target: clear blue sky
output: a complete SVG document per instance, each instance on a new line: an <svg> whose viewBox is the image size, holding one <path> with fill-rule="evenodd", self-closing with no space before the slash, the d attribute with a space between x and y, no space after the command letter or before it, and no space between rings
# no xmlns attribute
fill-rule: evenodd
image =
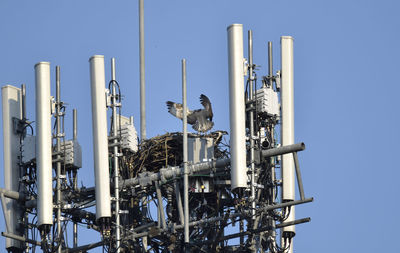
<svg viewBox="0 0 400 253"><path fill-rule="evenodd" d="M145 1L146 80L147 90L147 127L149 137L180 129L180 122L167 113L165 100L181 100L181 74L180 59L187 58L189 107L199 107L198 97L203 92L212 100L215 113L215 129L229 130L228 107L227 26L233 23L243 23L246 35L249 28L253 30L255 63L260 66L259 76L267 74L267 41L274 41L275 70L279 69L279 38L283 35L294 36L295 84L295 108L296 142L306 142L307 150L300 154L301 165L306 195L315 197L315 202L298 207L295 214L299 218L311 216L313 222L298 226L294 252L318 253L355 252L400 252L397 240L400 221L397 215L400 171L398 161L400 121L398 116L400 84L396 75L399 71L400 49L399 45L400 33L399 2L394 0L324 1L307 0L299 1L280 0L244 1L231 0L205 1ZM117 63L117 78L125 98L122 109L123 115L134 115L137 129L139 124L138 1L20 1L2 0L0 4L0 85L26 83L28 98L28 117L34 121L34 64L40 61L51 61L54 96L55 65L61 65L62 100L68 103L67 114L67 136L72 137L72 108L78 108L78 136L83 148L84 168L80 169L79 179L87 186L93 186L90 90L88 58L95 54L105 54L107 79L110 79L110 58L115 56ZM94 240L82 234L79 240L81 244ZM4 219L0 217L0 230L5 231ZM4 239L0 237L0 251L4 251Z"/></svg>

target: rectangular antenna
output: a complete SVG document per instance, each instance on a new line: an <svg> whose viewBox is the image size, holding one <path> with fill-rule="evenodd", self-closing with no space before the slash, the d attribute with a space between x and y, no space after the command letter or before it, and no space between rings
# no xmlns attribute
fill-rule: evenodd
<svg viewBox="0 0 400 253"><path fill-rule="evenodd" d="M284 146L294 144L294 81L293 72L294 67L293 60L293 38L290 36L282 36L281 39L281 101L281 145ZM282 155L282 201L285 202L295 200L295 175L293 155L291 154ZM283 237L292 237L295 233L295 226L288 226L283 228ZM286 208L286 211L289 212L289 216L284 222L291 222L295 220L295 209L294 206ZM289 252L292 252L293 246L291 245Z"/></svg>
<svg viewBox="0 0 400 253"><path fill-rule="evenodd" d="M108 141L107 132L107 125L105 85L105 77L104 56L100 55L95 55L89 59L90 65L91 93L92 105L92 118L93 140L93 151L94 159L95 181L96 209L96 219L111 217L111 213L109 173Z"/></svg>
<svg viewBox="0 0 400 253"><path fill-rule="evenodd" d="M2 88L2 106L3 128L3 150L4 158L3 162L4 170L4 186L6 190L16 191L17 193L19 186L19 170L18 161L20 140L20 136L14 132L13 125L13 118L22 119L22 94L21 89L8 85L3 87ZM23 211L16 201L9 198L2 198L3 204L6 208L3 208L3 211L7 226L7 232L21 236L24 235L18 231L19 224L18 220L20 220L23 215ZM21 249L22 245L20 241L14 240L6 237L6 249Z"/></svg>

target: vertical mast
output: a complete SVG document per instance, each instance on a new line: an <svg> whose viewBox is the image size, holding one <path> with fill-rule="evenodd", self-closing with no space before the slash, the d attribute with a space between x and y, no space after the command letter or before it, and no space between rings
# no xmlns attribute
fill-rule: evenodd
<svg viewBox="0 0 400 253"><path fill-rule="evenodd" d="M253 64L253 45L252 32L250 29L248 32L248 51L249 69L248 67L249 75L249 96L248 100L250 101L249 120L249 140L250 144L251 178L251 198L252 210L251 212L253 221L255 218L255 212L256 204L255 199L256 195L255 191L256 191L255 187L256 183L255 178L255 171L254 154L255 150L254 133L254 117L255 97L253 93L254 87Z"/></svg>
<svg viewBox="0 0 400 253"><path fill-rule="evenodd" d="M139 40L140 62L140 126L141 140L145 140L146 138L146 121L145 98L145 61L144 28L144 0L139 0Z"/></svg>
<svg viewBox="0 0 400 253"><path fill-rule="evenodd" d="M77 109L73 109L73 140L76 141L77 141ZM74 248L78 247L78 225L76 221L74 221L73 224L73 246ZM73 184L74 190L77 190L77 172L75 169L73 172Z"/></svg>
<svg viewBox="0 0 400 253"><path fill-rule="evenodd" d="M189 214L189 193L188 184L189 186L188 177L188 168L187 164L188 160L187 141L187 107L186 84L186 60L182 58L182 89L183 111L183 155L184 177L184 232L185 252L189 252Z"/></svg>
<svg viewBox="0 0 400 253"><path fill-rule="evenodd" d="M60 112L61 114L60 85L60 67L56 65L56 149L57 153L56 174L56 181L57 203L57 240L58 238L57 253L61 253L61 240L62 236L61 231L61 206L62 202L61 195L61 154L60 156L61 150L61 140L60 142L61 135Z"/></svg>
<svg viewBox="0 0 400 253"><path fill-rule="evenodd" d="M272 43L270 40L268 43L268 71L269 83L270 87L273 87L273 60L272 47Z"/></svg>
<svg viewBox="0 0 400 253"><path fill-rule="evenodd" d="M114 141L113 154L114 181L114 185L115 207L115 214L116 226L115 230L116 242L116 252L119 253L120 251L120 230L119 197L119 177L118 154L118 150L117 141L118 143L117 136L118 138L117 129L117 101L116 84L115 79L116 81L115 66L115 58L111 58L112 91L112 105L113 133L112 131Z"/></svg>

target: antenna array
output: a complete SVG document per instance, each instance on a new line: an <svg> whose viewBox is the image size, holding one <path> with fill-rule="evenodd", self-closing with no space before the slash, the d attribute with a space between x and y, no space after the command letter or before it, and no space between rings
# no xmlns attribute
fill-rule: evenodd
<svg viewBox="0 0 400 253"><path fill-rule="evenodd" d="M295 205L311 202L313 198L305 198L297 152L306 149L303 143L294 144L293 39L288 36L281 37L281 69L273 74L272 43L268 43L269 73L261 78L261 85L257 85L258 80L253 59L253 33L248 31L248 59L244 62L243 51L243 28L241 24L232 24L228 29L230 120L230 145L225 144L222 137L228 133L221 131L202 134L186 133L186 61L182 60L183 106L183 133L171 133L138 141L133 119L121 115L120 109L122 105L121 88L116 78L115 59L111 61L111 77L106 90L104 56L96 55L90 58L90 66L95 187L77 187L78 170L82 167L82 151L77 139L77 113L74 109L73 140L66 140L63 125L67 106L61 101L60 68L56 67L56 99L50 96L50 62L40 62L35 66L36 86L36 135L25 113L25 87L3 86L2 91L5 188L0 190L0 195L6 223L6 232L1 232L6 238L6 249L10 252L33 252L37 246L45 252L84 252L100 247L110 252L293 252L295 225L310 221L310 218L295 219ZM78 224L83 224L101 234L101 240L87 245L78 245ZM69 246L66 235L72 227L73 245ZM108 130L107 124L107 108L112 112ZM300 199L295 198L297 182ZM40 231L40 238L35 237L36 231ZM52 117L56 128L51 128ZM93 205L97 213L91 212Z"/></svg>

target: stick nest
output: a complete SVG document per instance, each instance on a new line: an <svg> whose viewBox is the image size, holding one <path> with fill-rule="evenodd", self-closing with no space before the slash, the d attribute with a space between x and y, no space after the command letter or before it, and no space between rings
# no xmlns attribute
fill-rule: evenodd
<svg viewBox="0 0 400 253"><path fill-rule="evenodd" d="M138 151L132 154L125 156L127 160L123 162L129 168L127 168L129 175L125 175L132 178L135 177L140 173L145 171L154 172L158 172L161 168L171 166L181 166L183 159L183 134L180 132L175 132L173 133L168 133L144 140L139 144ZM223 136L228 133L224 131L216 131L206 135L203 135L188 133L188 138L199 137L214 138L214 157L216 159L228 156L228 146L223 141Z"/></svg>

